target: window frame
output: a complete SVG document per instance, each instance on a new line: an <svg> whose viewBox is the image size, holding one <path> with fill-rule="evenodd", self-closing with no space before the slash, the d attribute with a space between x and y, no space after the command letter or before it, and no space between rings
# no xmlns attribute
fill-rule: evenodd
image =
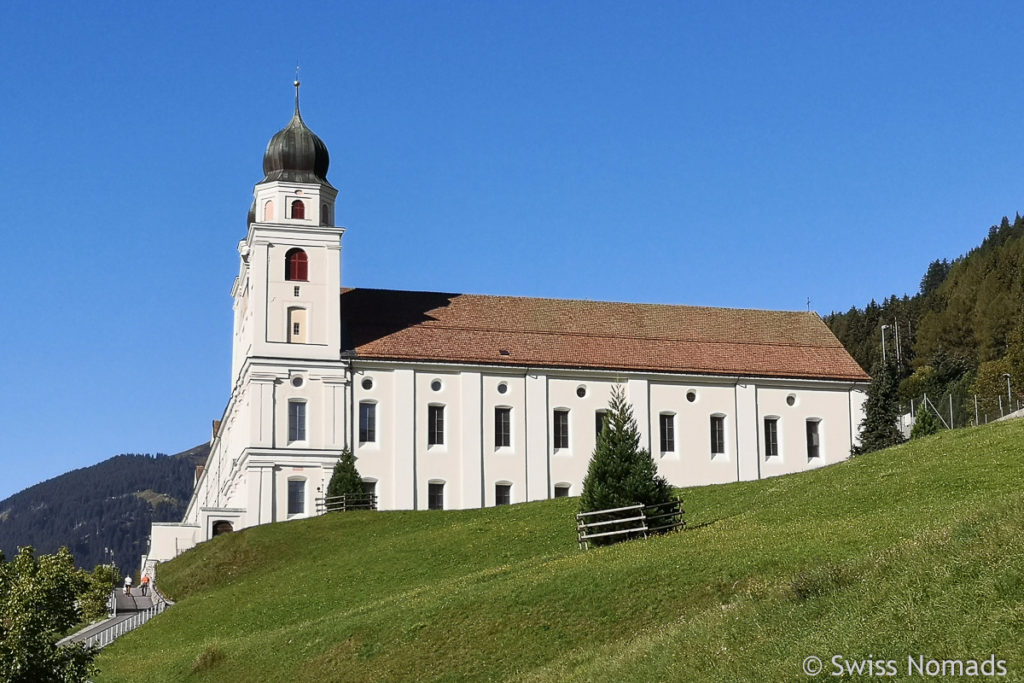
<svg viewBox="0 0 1024 683"><path fill-rule="evenodd" d="M303 477L291 477L287 481L286 516L291 517L306 514L306 489L307 479ZM295 485L298 485L298 495L296 496ZM298 510L293 508L297 502Z"/></svg>
<svg viewBox="0 0 1024 683"><path fill-rule="evenodd" d="M765 458L778 457L781 453L779 446L779 441L778 430L780 418L777 416L765 416L763 420L763 429L764 437L763 441Z"/></svg>
<svg viewBox="0 0 1024 683"><path fill-rule="evenodd" d="M717 413L710 416L710 437L711 457L722 456L726 455L725 423L726 415Z"/></svg>
<svg viewBox="0 0 1024 683"><path fill-rule="evenodd" d="M670 412L659 413L659 441L661 453L665 454L676 452L675 437L675 414Z"/></svg>
<svg viewBox="0 0 1024 683"><path fill-rule="evenodd" d="M495 483L495 506L512 505L512 485L510 482L503 481Z"/></svg>
<svg viewBox="0 0 1024 683"><path fill-rule="evenodd" d="M294 199L290 204L290 218L298 220L305 220L305 203L300 199Z"/></svg>
<svg viewBox="0 0 1024 683"><path fill-rule="evenodd" d="M495 416L494 433L494 445L496 449L511 447L512 436L511 423L511 416L512 408L508 406L495 406L494 411Z"/></svg>
<svg viewBox="0 0 1024 683"><path fill-rule="evenodd" d="M288 444L307 442L308 438L308 429L307 400L291 399L288 402Z"/></svg>
<svg viewBox="0 0 1024 683"><path fill-rule="evenodd" d="M445 406L442 404L429 404L427 414L427 446L441 446L445 444Z"/></svg>
<svg viewBox="0 0 1024 683"><path fill-rule="evenodd" d="M569 409L555 408L552 414L552 442L554 450L561 450L568 449L570 444L570 440L569 417L570 413Z"/></svg>
<svg viewBox="0 0 1024 683"><path fill-rule="evenodd" d="M359 444L365 444L376 443L376 401L359 401Z"/></svg>
<svg viewBox="0 0 1024 683"><path fill-rule="evenodd" d="M444 510L445 496L445 482L441 481L428 481L427 504L427 510Z"/></svg>
<svg viewBox="0 0 1024 683"><path fill-rule="evenodd" d="M819 418L806 418L805 423L806 446L808 461L821 458L821 430L820 428L822 420Z"/></svg>
<svg viewBox="0 0 1024 683"><path fill-rule="evenodd" d="M284 262L285 281L296 282L308 282L309 259L307 253L301 248L295 247L287 251L285 255Z"/></svg>
<svg viewBox="0 0 1024 683"><path fill-rule="evenodd" d="M604 427L607 423L610 412L608 409L599 409L595 411L595 439L599 437Z"/></svg>

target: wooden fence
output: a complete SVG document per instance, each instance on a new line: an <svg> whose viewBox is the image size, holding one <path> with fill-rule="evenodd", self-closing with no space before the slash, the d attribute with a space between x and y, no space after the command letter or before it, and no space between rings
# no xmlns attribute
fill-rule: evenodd
<svg viewBox="0 0 1024 683"><path fill-rule="evenodd" d="M580 549L588 549L590 542L599 539L615 542L642 535L645 539L650 534L664 533L672 529L685 527L680 500L646 506L641 504L592 512L580 513L576 514L578 541Z"/></svg>
<svg viewBox="0 0 1024 683"><path fill-rule="evenodd" d="M366 494L356 494L336 496L330 496L316 499L318 513L352 510L377 510L377 498L376 494L368 493Z"/></svg>

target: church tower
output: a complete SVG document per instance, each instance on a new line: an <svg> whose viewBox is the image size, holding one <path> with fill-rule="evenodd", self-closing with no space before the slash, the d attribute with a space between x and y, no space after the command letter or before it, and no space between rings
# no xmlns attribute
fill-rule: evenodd
<svg viewBox="0 0 1024 683"><path fill-rule="evenodd" d="M263 158L264 179L255 185L246 238L239 243L240 270L232 291L235 311L232 380L236 384L246 359L254 357L330 361L340 358L340 253L343 228L334 227L336 190L327 179L329 156L325 143L305 125L299 110L299 80L295 80L295 111L287 126L272 136Z"/></svg>

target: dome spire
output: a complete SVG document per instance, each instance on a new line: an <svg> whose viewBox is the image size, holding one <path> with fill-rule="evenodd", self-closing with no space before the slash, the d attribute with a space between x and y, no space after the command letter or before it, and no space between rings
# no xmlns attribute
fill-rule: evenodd
<svg viewBox="0 0 1024 683"><path fill-rule="evenodd" d="M299 90L298 67L296 67L296 77L293 83L295 90L295 110L292 118L286 127L273 136L267 146L263 161L263 167L265 175L263 182L282 180L291 182L320 183L330 186L326 178L329 165L329 156L325 143L306 126L299 112Z"/></svg>

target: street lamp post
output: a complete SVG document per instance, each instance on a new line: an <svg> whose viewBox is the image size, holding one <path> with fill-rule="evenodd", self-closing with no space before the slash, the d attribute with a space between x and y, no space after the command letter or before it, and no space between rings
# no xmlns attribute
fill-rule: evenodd
<svg viewBox="0 0 1024 683"><path fill-rule="evenodd" d="M881 329L882 339L882 344L883 366L886 361L886 350L885 343L886 331L890 326L886 324L883 324Z"/></svg>

